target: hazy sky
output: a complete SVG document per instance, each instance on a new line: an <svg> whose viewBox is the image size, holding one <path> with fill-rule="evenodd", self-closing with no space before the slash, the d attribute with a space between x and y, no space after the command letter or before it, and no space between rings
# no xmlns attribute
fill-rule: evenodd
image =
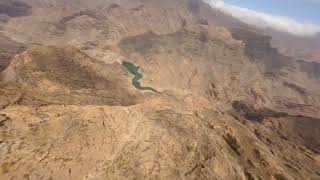
<svg viewBox="0 0 320 180"><path fill-rule="evenodd" d="M300 36L309 36L314 35L320 32L320 0L224 0L202 0L210 5L214 8L222 11L240 20L240 21L266 29L271 28L280 31L289 33Z"/></svg>
<svg viewBox="0 0 320 180"><path fill-rule="evenodd" d="M320 0L225 0L225 2L242 7L252 9L258 11L267 13L272 14L286 16L293 18L300 21L307 21L311 22L318 23L320 24Z"/></svg>

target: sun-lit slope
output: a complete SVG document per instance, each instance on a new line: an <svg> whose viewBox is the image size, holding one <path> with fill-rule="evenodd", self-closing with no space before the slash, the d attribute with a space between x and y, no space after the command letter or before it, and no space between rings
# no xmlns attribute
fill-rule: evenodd
<svg viewBox="0 0 320 180"><path fill-rule="evenodd" d="M130 0L108 0L76 1L58 0L52 1L32 0L25 2L32 7L32 13L26 16L11 18L3 27L5 33L13 35L20 40L26 42L30 41L47 44L54 43L67 42L74 45L79 45L88 41L98 41L95 43L102 43L106 44L111 43L120 39L124 36L139 34L151 30L160 33L165 33L174 32L182 26L184 20L190 17L190 13L187 11L187 7L181 3L184 0L172 1L167 0L159 2L154 0L142 2L138 0L128 1ZM174 10L169 8L175 6Z"/></svg>
<svg viewBox="0 0 320 180"><path fill-rule="evenodd" d="M303 178L318 178L319 156L304 148L298 142L294 144L280 136L275 135L271 125L270 129L258 124L242 124L230 116L213 109L206 100L198 97L167 94L138 105L129 107L93 106L61 106L57 105L37 107L15 105L1 111L4 126L1 127L3 143L10 145L10 150L1 151L2 173L0 177L5 178L13 177L18 178L26 177L35 178L90 178L94 179L141 178L151 178L160 177L168 179L174 179L178 178L187 179L203 178L230 179L260 178L267 179L284 177L288 179Z"/></svg>
<svg viewBox="0 0 320 180"><path fill-rule="evenodd" d="M320 64L293 59L280 54L270 44L270 38L242 25L232 28L226 24L238 23L233 19L210 9L206 4L196 0L150 0L146 1L132 0L95 0L91 1L73 0L25 0L27 12L17 16L6 16L7 21L0 24L3 33L13 41L14 46L6 46L10 52L11 61L1 73L0 94L0 179L190 179L318 179L320 175L319 135L320 123ZM155 88L160 93L139 90L132 85L133 76L121 65L125 61L130 61L144 78L138 80L141 85ZM15 51L16 43L24 47L21 51Z"/></svg>

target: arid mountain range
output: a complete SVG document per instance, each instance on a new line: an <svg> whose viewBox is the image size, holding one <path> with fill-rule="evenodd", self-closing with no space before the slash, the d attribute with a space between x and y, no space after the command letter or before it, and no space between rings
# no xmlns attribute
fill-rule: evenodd
<svg viewBox="0 0 320 180"><path fill-rule="evenodd" d="M268 179L283 180L306 179L315 180L320 178L320 64L302 57L290 57L288 50L278 49L271 45L271 37L215 10L199 0L61 0L1 0L0 8L0 179L191 179ZM139 87L151 87L155 91L139 89ZM130 63L126 68L123 62Z"/></svg>

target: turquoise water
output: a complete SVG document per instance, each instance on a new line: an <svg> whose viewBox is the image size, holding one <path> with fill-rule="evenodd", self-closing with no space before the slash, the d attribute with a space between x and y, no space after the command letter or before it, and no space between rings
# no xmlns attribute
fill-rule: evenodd
<svg viewBox="0 0 320 180"><path fill-rule="evenodd" d="M140 85L142 84L138 81L141 80L143 77L143 75L139 73L139 67L132 63L127 61L123 61L122 64L123 68L124 66L125 68L128 72L134 76L132 80L132 84L136 89L143 90L149 90L155 92L159 93L158 92L158 91L151 87L144 87Z"/></svg>

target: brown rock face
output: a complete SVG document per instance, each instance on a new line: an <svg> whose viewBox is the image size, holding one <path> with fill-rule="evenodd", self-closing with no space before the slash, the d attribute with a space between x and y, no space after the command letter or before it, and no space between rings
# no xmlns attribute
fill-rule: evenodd
<svg viewBox="0 0 320 180"><path fill-rule="evenodd" d="M320 179L320 65L315 62L299 61L281 54L270 45L270 38L244 26L240 28L230 28L236 21L210 9L206 4L196 0L146 0L94 0L90 1L76 0L22 0L18 2L8 1L0 2L0 48L0 179L277 179ZM137 78L140 85L153 88L160 92L137 90L134 85ZM135 66L123 67L122 61L132 62ZM11 8L2 10L3 5Z"/></svg>

